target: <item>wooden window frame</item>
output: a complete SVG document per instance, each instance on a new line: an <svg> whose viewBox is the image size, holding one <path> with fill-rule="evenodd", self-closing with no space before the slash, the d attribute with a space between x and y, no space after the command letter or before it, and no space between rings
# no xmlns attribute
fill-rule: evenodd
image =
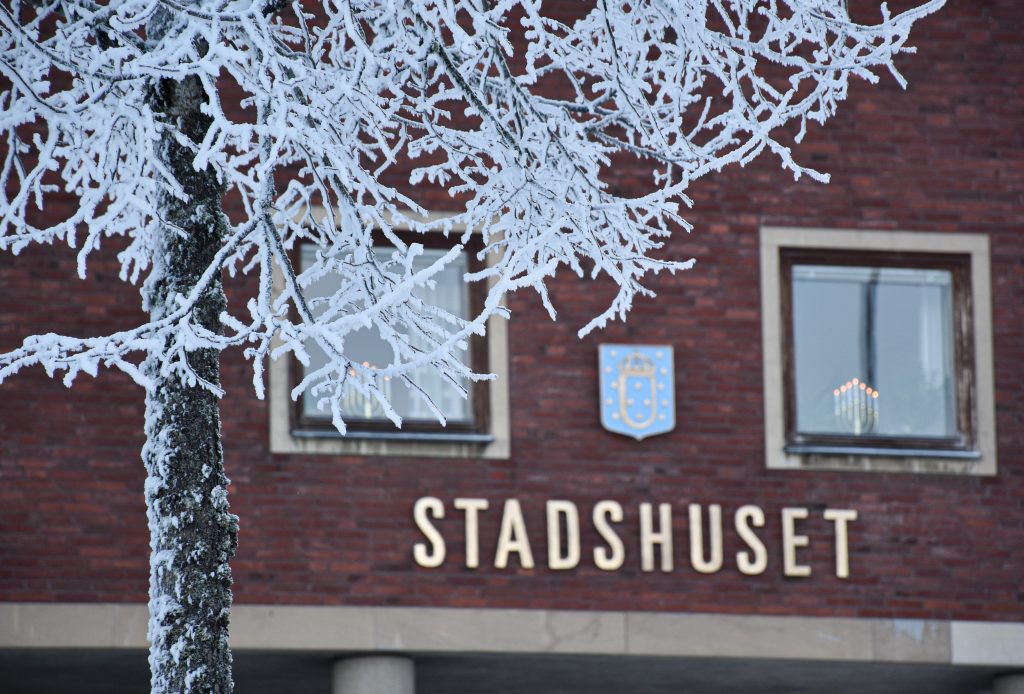
<svg viewBox="0 0 1024 694"><path fill-rule="evenodd" d="M846 249L781 248L780 253L780 280L784 370L784 389L786 446L791 453L823 448L874 449L898 451L921 450L974 452L975 448L976 419L975 415L974 330L971 307L970 274L970 256L962 253L915 253ZM952 278L952 317L954 356L953 363L955 387L957 435L950 437L897 436L802 433L796 429L796 364L794 344L794 317L792 308L793 270L794 265L812 265L840 267L899 268L950 271Z"/></svg>
<svg viewBox="0 0 1024 694"><path fill-rule="evenodd" d="M988 236L982 233L831 229L765 226L760 229L760 266L765 466L773 470L806 470L991 476L998 473L997 459L990 247ZM792 315L783 315L783 305L791 303L782 293L792 291L790 271L783 277L784 258L791 268L793 259L804 258L816 263L866 265L881 263L900 266L947 267L954 268L954 304L961 319L954 327L955 358L958 365L958 420L961 436L954 441L928 438L872 437L813 436L811 440L794 435L792 364Z"/></svg>
<svg viewBox="0 0 1024 694"><path fill-rule="evenodd" d="M472 410L472 419L449 421L444 427L439 421L404 419L401 428L397 428L391 421L383 417L370 419L352 417L346 418L347 436L352 437L368 436L385 439L390 438L442 437L456 439L481 437L482 442L490 429L489 381L470 382ZM291 403L290 414L291 430L313 436L337 433L329 415L313 417L304 413L303 396ZM488 345L486 336L473 335L469 339L470 368L479 373L489 373ZM486 285L481 282L466 284L469 316L480 315L486 299ZM397 235L405 242L416 242L427 248L451 248L451 241L442 236L418 235L414 238L410 233L398 231ZM467 270L472 273L482 270L485 266L477 257L479 243L472 240L462 249L467 261ZM292 355L288 361L288 382L290 390L298 384L303 366ZM301 266L301 246L296 246L289 255L294 268ZM381 233L374 238L374 247L391 245ZM292 320L298 320L297 310L292 307Z"/></svg>

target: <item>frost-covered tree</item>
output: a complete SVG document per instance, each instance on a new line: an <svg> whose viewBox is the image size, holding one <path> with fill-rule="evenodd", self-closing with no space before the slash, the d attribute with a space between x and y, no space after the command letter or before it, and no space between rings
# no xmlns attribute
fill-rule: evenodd
<svg viewBox="0 0 1024 694"><path fill-rule="evenodd" d="M689 268L690 264L651 257L669 233L689 226L680 214L690 182L732 163L744 164L766 150L797 176L826 177L795 162L790 150L810 121L825 122L846 95L851 76L873 81L885 70L903 83L893 64L914 22L942 6L935 0L896 15L881 6L877 25L853 21L844 0L604 0L556 3L522 0L7 0L0 4L0 125L3 129L0 248L16 254L30 244L65 244L78 250L78 275L104 239L116 237L122 280L139 286L146 323L99 337L36 335L0 357L0 380L33 364L70 382L101 367L123 370L146 391L145 491L151 536L150 657L154 692L231 692L228 615L237 519L228 510L218 414L220 350L243 345L261 398L265 360L290 355L307 364L312 344L329 356L325 365L309 371L291 397L308 393L332 412L336 427L344 433L341 401L350 390L376 402L400 425L380 386L386 378L419 390L410 374L429 365L456 387L488 375L473 373L459 356L471 336L482 333L507 292L530 286L548 303L544 282L563 266L580 275L609 275L619 287L613 301L581 333L625 315L648 274ZM489 286L481 312L463 320L415 295L460 253L473 237L487 268L464 278ZM372 370L346 357L346 338L373 326L394 352L390 362ZM610 167L633 160L651 175L646 194L626 198L608 184ZM416 201L416 186L443 186L452 194L454 217L429 217ZM423 270L422 246L395 232L397 226L447 239L451 250ZM254 273L247 302L229 309L222 286L224 274ZM288 253L299 242L316 244L315 263L299 273ZM336 294L315 298L305 290L327 273L341 278ZM72 212L58 218L48 202L73 200ZM396 250L383 256L372 249L381 236Z"/></svg>

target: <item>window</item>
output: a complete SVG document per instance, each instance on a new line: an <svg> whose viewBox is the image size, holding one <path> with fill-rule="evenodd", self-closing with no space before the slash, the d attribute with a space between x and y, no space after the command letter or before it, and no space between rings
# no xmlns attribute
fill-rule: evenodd
<svg viewBox="0 0 1024 694"><path fill-rule="evenodd" d="M270 368L271 414L271 450L277 453L306 453L508 458L508 405L506 329L504 320L494 319L488 325L487 337L472 339L463 359L477 371L491 371L498 376L497 382L463 383L470 395L466 400L428 368L412 378L447 416L447 425L442 428L423 401L399 382L383 384L393 408L404 418L401 430L387 419L376 403L354 392L343 405L349 430L343 437L334 429L328 413L320 412L314 397L305 395L296 402L290 401L289 392L304 372L325 362L327 356L314 346L309 347L310 364L307 368L294 359L273 361ZM471 254L464 254L438 275L433 287L417 289L421 297L457 315L467 316L478 311L483 298L481 288L468 286L461 279L475 261ZM372 327L353 333L348 340L349 355L367 366L391 361L390 347ZM293 259L302 270L310 266L316 251L311 247L302 247ZM332 291L330 276L311 285L308 296L325 295ZM423 267L433 263L445 251L428 247L415 263ZM382 245L375 250L380 256L389 256L391 248Z"/></svg>
<svg viewBox="0 0 1024 694"><path fill-rule="evenodd" d="M389 401L403 420L402 431L446 431L475 432L486 415L486 408L474 408L476 404L486 398L486 383L474 384L466 380L459 384L470 393L465 400L432 369L422 367L410 375L449 420L443 429L424 401L403 384L386 380L383 386ZM478 291L471 298L471 288L461 280L469 268L469 257L464 252L459 258L449 264L435 278L434 287L419 287L414 293L420 298L464 318L470 315L471 299L480 299ZM347 424L352 432L370 431L393 432L399 431L384 415L378 403L352 390L342 408ZM391 362L391 349L374 328L367 328L354 332L347 340L348 356L366 366L382 365ZM297 404L296 419L302 429L333 429L329 414L319 411L315 398L306 393ZM307 346L311 362L305 367L296 361L292 365L298 373L293 381L327 363L327 356L314 343ZM475 339L469 349L461 355L464 362L479 370L487 370L486 355ZM335 292L337 285L330 276L313 283L306 292L309 297L325 296ZM414 261L413 269L418 271L428 267L444 255L445 249L428 248ZM299 267L302 272L314 263L315 248L306 244L299 254ZM393 247L381 246L374 250L383 261L391 254Z"/></svg>
<svg viewBox="0 0 1024 694"><path fill-rule="evenodd" d="M765 385L766 458L769 467L844 469L995 474L995 463L988 255L987 238L981 235L892 232L820 231L770 228L762 230L762 297Z"/></svg>

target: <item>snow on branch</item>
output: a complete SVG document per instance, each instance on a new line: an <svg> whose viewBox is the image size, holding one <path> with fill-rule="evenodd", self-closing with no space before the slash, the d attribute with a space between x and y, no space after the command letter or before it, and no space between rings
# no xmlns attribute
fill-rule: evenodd
<svg viewBox="0 0 1024 694"><path fill-rule="evenodd" d="M914 22L939 9L944 0L931 0L895 16L882 4L877 25L852 22L843 0L599 0L592 4L507 0L459 0L276 2L241 0L70 0L63 2L15 0L0 6L0 249L16 254L30 244L60 242L78 250L80 276L104 238L123 237L121 279L151 286L165 270L156 236L176 232L162 215L159 201L189 196L167 168L160 143L170 138L186 149L196 170L213 170L233 205L226 240L193 291L143 326L98 338L30 336L21 348L0 356L0 380L33 363L71 378L105 365L146 383L136 364L157 354L164 374L189 379L188 353L244 344L261 395L263 357L291 354L306 362L311 344L329 354L328 364L307 374L292 395L308 391L332 409L336 427L345 429L339 403L353 389L376 401L399 423L379 385L383 377L409 381L412 371L429 365L454 385L489 376L472 373L458 356L471 336L481 334L506 293L527 287L539 292L553 317L545 282L563 268L582 276L608 275L619 287L610 305L581 330L581 335L626 315L650 274L687 269L692 263L657 256L669 234L690 228L681 213L691 181L768 152L796 176L828 177L797 162L782 133L794 125L800 142L809 121L822 123L834 114L853 76L873 82L884 72L904 84L895 64ZM463 249L473 247L487 266L465 278L488 285L480 313L463 319L417 297ZM204 283L224 269L258 274L258 290L246 304L248 316L223 315L224 334L202 329L192 315ZM153 91L160 83L191 78L201 86L210 124L199 142L187 137L177 120L153 109ZM394 352L390 362L368 370L346 356L349 335L373 326ZM609 172L624 160L649 173L647 190L630 198L611 184ZM456 215L431 219L414 199L418 185L448 189ZM448 239L451 251L422 270L412 266L422 247L397 229ZM340 279L329 297L307 297L312 282L329 275ZM297 269L290 254L307 242L317 248L312 266ZM47 212L55 201L71 200L73 211L60 219ZM385 259L373 248L382 241L396 250ZM174 31L154 28L172 20Z"/></svg>

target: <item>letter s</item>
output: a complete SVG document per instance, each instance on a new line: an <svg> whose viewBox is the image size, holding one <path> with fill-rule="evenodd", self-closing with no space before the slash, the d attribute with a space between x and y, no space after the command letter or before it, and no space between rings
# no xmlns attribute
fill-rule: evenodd
<svg viewBox="0 0 1024 694"><path fill-rule="evenodd" d="M446 549L444 539L429 519L428 514L434 518L444 519L444 505L440 499L433 497L422 497L415 502L413 512L415 523L420 531L430 544L430 549L423 543L415 543L413 550L414 559L418 565L427 568L435 568L443 564L446 554Z"/></svg>

